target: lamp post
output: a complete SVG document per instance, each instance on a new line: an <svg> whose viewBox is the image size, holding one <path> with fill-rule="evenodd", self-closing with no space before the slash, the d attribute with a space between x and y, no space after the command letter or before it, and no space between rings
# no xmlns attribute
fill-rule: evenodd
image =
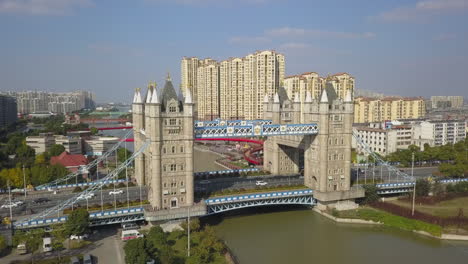
<svg viewBox="0 0 468 264"><path fill-rule="evenodd" d="M415 203L416 187L416 180L415 180L413 189L413 193L412 208L412 215L414 216L415 207ZM412 163L411 176L414 180L413 174L414 176L414 151L412 154Z"/></svg>
<svg viewBox="0 0 468 264"><path fill-rule="evenodd" d="M25 166L24 164L22 165L23 175L24 191L24 195L26 199L27 194L26 187L25 172Z"/></svg>

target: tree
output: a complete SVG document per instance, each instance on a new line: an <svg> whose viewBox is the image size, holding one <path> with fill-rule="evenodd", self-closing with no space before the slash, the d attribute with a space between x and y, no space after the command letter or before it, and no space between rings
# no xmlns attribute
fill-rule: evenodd
<svg viewBox="0 0 468 264"><path fill-rule="evenodd" d="M96 135L100 132L99 131L96 127L92 127L91 126L90 131L92 135Z"/></svg>
<svg viewBox="0 0 468 264"><path fill-rule="evenodd" d="M441 195L444 191L444 187L441 182L437 181L435 181L432 186L432 192L434 196L436 196Z"/></svg>
<svg viewBox="0 0 468 264"><path fill-rule="evenodd" d="M65 224L65 233L68 235L78 235L80 236L88 232L89 224L90 224L89 217L89 213L84 209L77 209L72 212L69 216Z"/></svg>
<svg viewBox="0 0 468 264"><path fill-rule="evenodd" d="M370 204L375 202L379 200L380 196L379 198L378 192L377 194L378 188L377 189L376 185L364 185L363 187L365 191L365 196L363 202L365 204Z"/></svg>
<svg viewBox="0 0 468 264"><path fill-rule="evenodd" d="M24 164L28 164L32 165L34 163L35 157L35 150L31 147L25 144L22 144L21 146L16 149L16 159L20 162Z"/></svg>
<svg viewBox="0 0 468 264"><path fill-rule="evenodd" d="M416 195L419 196L426 196L429 194L431 187L431 186L428 180L426 179L417 179L416 184Z"/></svg>
<svg viewBox="0 0 468 264"><path fill-rule="evenodd" d="M65 147L62 145L58 144L54 144L49 150L48 152L50 157L57 156L64 152L65 151Z"/></svg>
<svg viewBox="0 0 468 264"><path fill-rule="evenodd" d="M9 245L7 245L5 237L2 235L0 235L0 256L4 255L3 254L3 253L7 247Z"/></svg>
<svg viewBox="0 0 468 264"><path fill-rule="evenodd" d="M132 152L125 148L120 148L117 150L117 154L118 160L119 162L123 162L127 159L132 155Z"/></svg>
<svg viewBox="0 0 468 264"><path fill-rule="evenodd" d="M41 153L41 154L36 155L34 164L37 165L45 165L47 162L46 154L45 153Z"/></svg>
<svg viewBox="0 0 468 264"><path fill-rule="evenodd" d="M126 242L125 247L124 245L125 257L125 262L129 264L146 264L146 262L150 260L150 256L146 250L147 247L145 238L138 238Z"/></svg>

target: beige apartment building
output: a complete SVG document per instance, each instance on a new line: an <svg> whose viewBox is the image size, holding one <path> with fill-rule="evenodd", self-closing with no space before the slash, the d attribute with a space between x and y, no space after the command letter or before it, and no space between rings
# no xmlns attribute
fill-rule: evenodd
<svg viewBox="0 0 468 264"><path fill-rule="evenodd" d="M30 136L26 137L26 144L35 150L35 155L40 154L49 151L49 150L55 143L55 139L53 133L41 133L37 136Z"/></svg>
<svg viewBox="0 0 468 264"><path fill-rule="evenodd" d="M198 119L205 120L211 120L219 118L220 109L219 104L219 65L215 60L211 60L198 67L197 74L197 94L198 102L196 102L197 111Z"/></svg>
<svg viewBox="0 0 468 264"><path fill-rule="evenodd" d="M379 99L377 98L371 98L359 97L355 99L354 123L360 123L379 122L387 120L415 119L425 117L426 111L425 102L423 98L419 97L408 98L396 97L388 97Z"/></svg>
<svg viewBox="0 0 468 264"><path fill-rule="evenodd" d="M63 145L65 149L69 154L82 154L83 150L82 149L82 141L81 137L77 136L68 136L56 135L55 138L55 144Z"/></svg>
<svg viewBox="0 0 468 264"><path fill-rule="evenodd" d="M241 58L232 58L219 62L209 59L200 60L196 58L183 58L181 63L182 89L184 96L188 88L194 95L194 101L198 119L205 120L211 120L216 118L229 119L261 119L263 116L263 100L265 95L273 96L278 90L284 79L285 65L284 55L273 51L266 50L253 53ZM197 74L194 80L194 76L195 67ZM190 86L197 88L190 90Z"/></svg>
<svg viewBox="0 0 468 264"><path fill-rule="evenodd" d="M220 118L228 120L229 119L244 119L244 95L245 97L243 86L244 88L244 61L240 58L232 58L220 62Z"/></svg>

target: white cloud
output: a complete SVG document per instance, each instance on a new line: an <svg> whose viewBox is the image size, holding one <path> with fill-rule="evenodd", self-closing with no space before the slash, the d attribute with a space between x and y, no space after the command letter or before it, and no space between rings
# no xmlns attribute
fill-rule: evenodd
<svg viewBox="0 0 468 264"><path fill-rule="evenodd" d="M89 7L94 5L92 0L0 0L0 13L16 13L34 15L62 15L69 14L73 8L78 7Z"/></svg>
<svg viewBox="0 0 468 264"><path fill-rule="evenodd" d="M458 12L468 9L468 0L427 0L423 1L419 1L413 6L398 7L392 10L381 13L375 17L378 20L389 22L397 22L418 21L422 21L427 19L432 16L443 13Z"/></svg>

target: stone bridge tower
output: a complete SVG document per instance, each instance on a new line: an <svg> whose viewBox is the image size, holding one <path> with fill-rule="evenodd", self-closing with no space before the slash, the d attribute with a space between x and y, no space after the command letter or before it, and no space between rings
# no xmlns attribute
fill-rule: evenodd
<svg viewBox="0 0 468 264"><path fill-rule="evenodd" d="M273 99L265 97L264 103L265 119L272 119L274 124L300 123L318 123L318 135L294 136L283 136L271 137L265 142L264 157L264 168L275 174L297 173L302 167L304 171L304 184L314 190L314 197L323 204L340 200L347 200L362 196L362 190L351 190L350 186L352 129L354 107L351 93L347 94L344 100L338 98L332 83L327 83L318 100L313 98L308 91L301 114L301 104L297 93L294 102L290 100L281 87Z"/></svg>
<svg viewBox="0 0 468 264"><path fill-rule="evenodd" d="M133 121L135 150L139 149L149 139L150 144L146 151L135 160L135 177L139 185L147 185L149 189L148 198L154 209L168 209L193 205L194 199L193 156L193 116L194 106L190 92L188 90L184 101L180 100L173 86L169 74L163 89L159 93L155 83L150 83L145 99L142 100L140 89L136 91L133 103Z"/></svg>

